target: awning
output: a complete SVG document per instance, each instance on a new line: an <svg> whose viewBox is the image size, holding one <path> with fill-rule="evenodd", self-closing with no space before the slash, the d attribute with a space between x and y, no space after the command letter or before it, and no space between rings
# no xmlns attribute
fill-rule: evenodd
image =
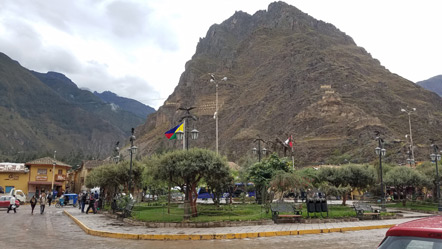
<svg viewBox="0 0 442 249"><path fill-rule="evenodd" d="M52 182L42 181L32 181L28 182L28 185L52 185ZM54 185L57 186L62 186L62 183L58 182L54 182Z"/></svg>

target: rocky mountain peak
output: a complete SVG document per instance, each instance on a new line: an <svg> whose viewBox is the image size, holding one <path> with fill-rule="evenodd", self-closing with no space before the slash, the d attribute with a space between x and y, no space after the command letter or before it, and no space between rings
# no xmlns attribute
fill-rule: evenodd
<svg viewBox="0 0 442 249"><path fill-rule="evenodd" d="M336 152L359 162L368 162L375 157L373 150L376 145L374 130L380 131L385 141L398 141L408 129L408 118L399 110L403 106L413 106L420 110L417 117L421 122L420 127L413 134L422 148L415 150L417 156L425 156L427 137L434 135L442 121L442 116L434 113L442 113L442 102L440 98L405 79L388 71L364 49L356 45L352 38L330 24L318 20L283 2L276 2L269 5L268 9L259 11L252 15L239 11L223 22L210 27L205 38L200 39L195 54L187 64L175 90L158 112L149 116L146 124L141 127L139 143L142 153L148 154L157 150L178 149L178 144L162 139L163 133L175 125L182 115L177 107L196 106L192 112L199 117L198 122L192 123L200 132L200 139L192 142L193 146L215 148L215 122L213 118L215 107L215 86L209 82L209 73L213 73L219 78L227 76L229 80L219 85L219 116L220 152L231 160L235 160L246 155L253 146L253 140L258 136L269 141L281 140L289 134L293 135L298 143L294 155L300 163L312 163L331 160ZM389 161L402 160L401 146L406 146L406 140L399 143L386 143L390 152ZM273 152L278 152L276 144Z"/></svg>

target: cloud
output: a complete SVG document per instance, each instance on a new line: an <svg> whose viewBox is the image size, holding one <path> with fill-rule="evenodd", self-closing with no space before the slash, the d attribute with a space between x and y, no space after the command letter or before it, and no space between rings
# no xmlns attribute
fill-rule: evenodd
<svg viewBox="0 0 442 249"><path fill-rule="evenodd" d="M153 107L158 105L154 100L159 98L159 94L146 80L134 75L124 75L120 77L112 76L109 72L110 68L107 64L103 64L96 61L89 61L85 67L82 67L82 71L78 71L78 72L69 76L79 87L83 89L85 88L100 92L107 91L111 91L120 96L135 99L145 104L147 104Z"/></svg>
<svg viewBox="0 0 442 249"><path fill-rule="evenodd" d="M174 30L169 26L167 21L157 14L146 2L134 1L121 1L117 0L109 3L106 7L105 18L111 23L111 30L113 34L124 42L136 42L150 43L163 50L177 50L178 46Z"/></svg>
<svg viewBox="0 0 442 249"><path fill-rule="evenodd" d="M147 30L146 27L148 24L148 18L151 13L150 8L142 8L139 3L131 2L116 1L109 4L106 9L106 16L110 21L112 25L112 31L118 36L122 37L123 39L136 37L139 36L143 37Z"/></svg>

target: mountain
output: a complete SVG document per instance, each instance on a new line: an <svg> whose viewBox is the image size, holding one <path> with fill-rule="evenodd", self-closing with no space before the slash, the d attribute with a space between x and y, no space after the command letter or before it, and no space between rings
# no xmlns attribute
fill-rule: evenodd
<svg viewBox="0 0 442 249"><path fill-rule="evenodd" d="M143 104L138 101L132 99L121 97L109 91L105 91L101 93L97 93L95 90L94 95L98 97L105 102L111 104L124 110L132 113L145 120L148 115L154 113L155 109L149 106Z"/></svg>
<svg viewBox="0 0 442 249"><path fill-rule="evenodd" d="M426 80L417 82L415 83L426 89L430 91L432 91L436 93L440 96L442 96L442 75L438 75Z"/></svg>
<svg viewBox="0 0 442 249"><path fill-rule="evenodd" d="M174 91L156 113L149 115L146 123L137 129L137 145L143 155L161 151L182 148L177 140L169 141L164 136L164 132L175 126L184 114L178 107L197 107L191 111L199 120L190 124L191 129L197 128L200 134L198 140L190 141L190 147L202 147L215 149L216 124L213 118L215 107L215 85L209 81L212 72L218 80L225 76L229 77L227 81L219 81L219 152L233 162L251 153L252 147L258 147L254 140L259 137L267 141L263 146L272 151L282 153L280 141L284 141L291 133L295 139L294 154L297 165L333 162L370 162L377 159L374 150L377 145L375 131L379 131L384 140L387 151L386 161L403 162L407 159L404 151L407 144L404 137L408 132L408 114L401 112L401 108L412 107L418 109L412 116L416 160L428 159L430 138L441 139L439 131L442 121L442 103L441 98L404 78L390 72L375 59L363 48L356 45L352 38L331 24L320 21L283 2L273 2L267 8L252 15L239 11L220 24L212 25L204 38L200 39L192 59L186 63L185 68Z"/></svg>
<svg viewBox="0 0 442 249"><path fill-rule="evenodd" d="M106 111L117 117L102 118L106 109L111 110L110 106L102 101L91 93L79 90L76 85L64 76L56 73L41 74L28 70L4 54L0 52L0 142L0 161L23 161L44 155L53 155L57 150L57 159L74 158L81 160L85 157L102 158L111 153L116 141L122 141L127 140L127 136L130 131L130 126L119 126L111 122L112 119L123 120L128 117L127 123L136 117L138 123L143 121L134 115L126 113L119 115L111 111ZM43 83L40 78L48 84Z"/></svg>
<svg viewBox="0 0 442 249"><path fill-rule="evenodd" d="M145 120L145 118L140 117L128 111L121 109L116 106L106 102L88 90L83 90L78 88L77 85L64 75L56 72L40 73L32 71L33 74L42 82L59 94L59 96L69 103L73 104L86 111L95 115L105 121L106 121L115 126L122 132L128 136L131 134L131 128L142 124Z"/></svg>

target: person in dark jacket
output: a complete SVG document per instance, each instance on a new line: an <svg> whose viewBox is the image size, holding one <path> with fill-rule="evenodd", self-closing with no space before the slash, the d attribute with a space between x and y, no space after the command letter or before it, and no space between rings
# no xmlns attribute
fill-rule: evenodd
<svg viewBox="0 0 442 249"><path fill-rule="evenodd" d="M87 193L83 193L82 197L81 198L81 212L84 213L84 210L87 198Z"/></svg>
<svg viewBox="0 0 442 249"><path fill-rule="evenodd" d="M53 198L51 192L49 192L47 197L49 208L51 206L52 198Z"/></svg>
<svg viewBox="0 0 442 249"><path fill-rule="evenodd" d="M86 213L87 215L91 207L92 209L94 214L96 214L95 203L95 198L93 193L90 193L89 201L89 205L86 211Z"/></svg>
<svg viewBox="0 0 442 249"><path fill-rule="evenodd" d="M31 207L32 211L31 209L31 213L33 216L33 212L35 207L37 203L37 199L36 199L35 195L33 195L30 201Z"/></svg>

